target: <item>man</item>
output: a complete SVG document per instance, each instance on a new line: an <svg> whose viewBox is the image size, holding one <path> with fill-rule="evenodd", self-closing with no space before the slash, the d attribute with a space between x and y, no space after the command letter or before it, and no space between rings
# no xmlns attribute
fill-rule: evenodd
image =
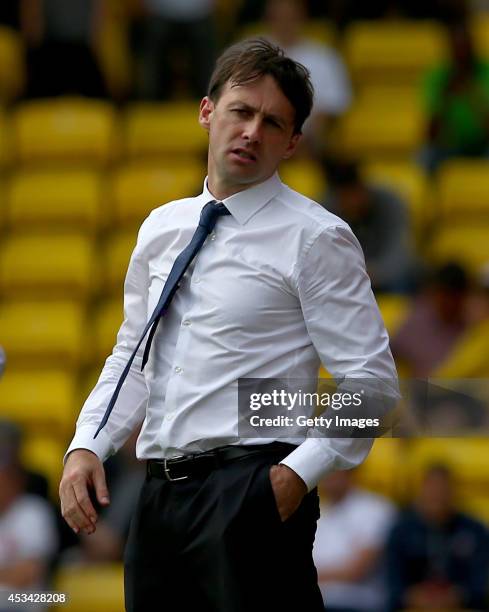
<svg viewBox="0 0 489 612"><path fill-rule="evenodd" d="M396 375L385 331L369 285L360 248L349 228L339 219L281 183L276 172L280 162L293 154L312 104L312 89L306 68L285 57L280 49L259 38L230 47L219 59L210 82L208 95L201 102L199 122L209 133L208 174L202 194L158 207L143 224L130 262L125 285L125 316L117 344L79 417L60 486L62 514L73 529L94 532L97 515L88 493L90 487L101 505L109 503L102 461L121 446L133 430L145 419L137 445L138 459L147 460L148 474L130 530L125 555L126 607L131 611L172 608L218 612L277 610L323 610L311 550L318 514L317 482L327 471L354 466L366 457L372 440L307 438L292 427L266 439L239 436L238 379L280 378L315 379L321 359L336 380L364 377L394 379ZM184 279L181 275L182 260L209 229L210 234ZM112 414L101 421L124 367L128 377ZM150 327L151 352L142 344L141 333ZM164 295L175 295L170 307ZM164 310L165 316L158 326L159 313ZM129 367L131 350L136 359Z"/></svg>
<svg viewBox="0 0 489 612"><path fill-rule="evenodd" d="M453 476L447 467L441 464L430 466L425 472L415 504L401 516L394 526L388 540L387 551L388 586L390 591L390 599L388 610L394 612L401 609L472 610L487 610L487 582L489 571L489 547L487 528L476 520L458 511L454 499L454 487Z"/></svg>

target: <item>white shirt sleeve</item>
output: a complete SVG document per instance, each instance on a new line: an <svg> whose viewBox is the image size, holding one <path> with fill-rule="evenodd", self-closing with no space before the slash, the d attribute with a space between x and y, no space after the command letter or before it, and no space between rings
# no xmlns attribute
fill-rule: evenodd
<svg viewBox="0 0 489 612"><path fill-rule="evenodd" d="M64 457L65 462L69 452L79 448L84 448L92 451L103 461L116 452L125 442L133 431L144 419L148 395L148 391L144 375L141 371L142 356L144 349L144 340L136 356L108 421L95 440L94 435L104 414L119 378L147 322L148 274L148 267L143 247L151 216L142 225L138 235L137 243L130 260L124 286L124 319L117 336L117 343L105 364L97 383L84 404L77 421L76 433Z"/></svg>
<svg viewBox="0 0 489 612"><path fill-rule="evenodd" d="M338 383L354 381L360 378L381 381L385 394L396 400L399 396L396 370L389 346L389 339L371 289L361 248L352 231L345 224L325 229L308 245L296 272L296 281L307 330L322 362ZM361 463L366 457L373 443L373 438L329 438L324 436L309 437L296 449L281 462L295 471L305 482L309 490L315 487L323 475L334 470L351 468Z"/></svg>

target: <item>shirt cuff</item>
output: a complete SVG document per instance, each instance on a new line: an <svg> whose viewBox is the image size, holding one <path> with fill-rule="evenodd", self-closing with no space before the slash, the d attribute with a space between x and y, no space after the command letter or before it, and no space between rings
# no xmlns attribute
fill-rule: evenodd
<svg viewBox="0 0 489 612"><path fill-rule="evenodd" d="M334 461L334 453L324 456L324 445L319 443L325 441L314 438L308 438L280 462L293 470L305 483L309 492L316 487L318 483L325 474L333 469Z"/></svg>
<svg viewBox="0 0 489 612"><path fill-rule="evenodd" d="M85 425L77 428L75 435L66 452L63 458L63 464L65 464L68 454L72 451L78 449L86 449L91 451L97 455L103 463L108 457L114 453L114 447L108 435L102 429L98 434L97 438L93 439L98 427L99 426Z"/></svg>

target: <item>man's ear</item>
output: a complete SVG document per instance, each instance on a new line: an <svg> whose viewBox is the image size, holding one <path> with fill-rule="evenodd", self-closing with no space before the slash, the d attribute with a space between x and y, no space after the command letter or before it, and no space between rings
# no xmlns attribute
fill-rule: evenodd
<svg viewBox="0 0 489 612"><path fill-rule="evenodd" d="M288 159L293 155L296 150L299 143L302 137L302 133L296 133L294 134L293 134L290 140L287 148L286 151L282 157L282 159Z"/></svg>
<svg viewBox="0 0 489 612"><path fill-rule="evenodd" d="M212 113L215 107L214 102L207 96L205 96L200 103L199 120L200 125L206 130L209 131L210 127L210 121Z"/></svg>

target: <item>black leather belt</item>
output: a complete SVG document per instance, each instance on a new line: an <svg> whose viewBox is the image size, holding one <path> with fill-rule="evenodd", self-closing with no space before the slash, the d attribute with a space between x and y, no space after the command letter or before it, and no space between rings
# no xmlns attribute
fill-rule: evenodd
<svg viewBox="0 0 489 612"><path fill-rule="evenodd" d="M148 459L147 464L147 474L152 477L160 478L172 482L183 481L188 479L206 475L211 471L228 463L248 456L267 453L283 454L284 457L296 447L290 444L278 442L274 442L269 444L240 446L227 446L200 453L185 455L166 459Z"/></svg>

